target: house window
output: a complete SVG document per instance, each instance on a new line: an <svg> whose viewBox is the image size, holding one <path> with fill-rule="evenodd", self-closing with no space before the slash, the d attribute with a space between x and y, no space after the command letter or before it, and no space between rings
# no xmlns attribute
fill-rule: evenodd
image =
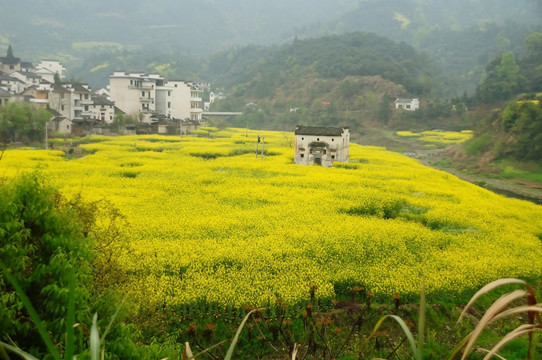
<svg viewBox="0 0 542 360"><path fill-rule="evenodd" d="M66 125L66 127L69 131L70 126L71 125Z"/></svg>
<svg viewBox="0 0 542 360"><path fill-rule="evenodd" d="M89 111L89 106L86 106L84 107L85 111Z"/></svg>
<svg viewBox="0 0 542 360"><path fill-rule="evenodd" d="M89 95L87 94L85 94L84 97L85 100L88 100L89 99Z"/></svg>
<svg viewBox="0 0 542 360"><path fill-rule="evenodd" d="M304 154L300 154L300 157L303 158L304 158Z"/></svg>
<svg viewBox="0 0 542 360"><path fill-rule="evenodd" d="M171 108L171 102L168 102L167 106L169 107L167 108Z"/></svg>
<svg viewBox="0 0 542 360"><path fill-rule="evenodd" d="M335 159L335 155L331 155L331 159L334 160Z"/></svg>
<svg viewBox="0 0 542 360"><path fill-rule="evenodd" d="M168 91L168 96L171 96L171 91Z"/></svg>
<svg viewBox="0 0 542 360"><path fill-rule="evenodd" d="M334 142L334 138L332 138L331 141Z"/></svg>
<svg viewBox="0 0 542 360"><path fill-rule="evenodd" d="M145 97L145 92L143 91L141 96L144 97Z"/></svg>
<svg viewBox="0 0 542 360"><path fill-rule="evenodd" d="M65 106L63 105L61 105L61 110L64 111Z"/></svg>
<svg viewBox="0 0 542 360"><path fill-rule="evenodd" d="M326 154L326 150L323 150L323 154Z"/></svg>
<svg viewBox="0 0 542 360"><path fill-rule="evenodd" d="M317 141L320 141L319 137L318 139L317 137Z"/></svg>
<svg viewBox="0 0 542 360"><path fill-rule="evenodd" d="M304 140L304 137L302 137L301 140Z"/></svg>

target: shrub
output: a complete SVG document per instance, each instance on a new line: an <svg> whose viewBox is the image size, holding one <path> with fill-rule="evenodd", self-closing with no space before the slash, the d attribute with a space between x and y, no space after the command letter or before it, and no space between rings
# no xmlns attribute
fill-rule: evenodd
<svg viewBox="0 0 542 360"><path fill-rule="evenodd" d="M488 150L491 143L491 137L489 133L485 133L481 135L473 138L465 143L465 149L468 155L475 155L480 154Z"/></svg>
<svg viewBox="0 0 542 360"><path fill-rule="evenodd" d="M4 184L0 188L0 260L3 269L0 278L0 327L3 331L0 340L13 342L18 346L39 354L45 351L44 344L36 340L40 337L13 285L7 281L9 274L16 280L46 325L47 331L53 334L54 343L62 343L65 327L64 320L70 291L69 286L71 276L75 276L74 299L76 304L85 308L89 295L88 288L91 278L92 245L80 230L79 223L72 209L65 204L56 190L46 185L40 175L32 174Z"/></svg>

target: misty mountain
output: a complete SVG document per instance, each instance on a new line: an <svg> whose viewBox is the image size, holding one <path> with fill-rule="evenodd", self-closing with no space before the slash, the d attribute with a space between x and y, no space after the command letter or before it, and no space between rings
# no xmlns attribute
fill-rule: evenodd
<svg viewBox="0 0 542 360"><path fill-rule="evenodd" d="M114 1L96 0L91 1L77 0L32 0L18 1L0 0L0 45L6 46L11 43L19 56L32 59L39 57L60 55L66 58L108 49L129 48L146 48L152 51L167 52L172 49L203 56L238 45L254 44L266 44L279 41L286 32L296 26L306 25L342 14L354 8L358 0L338 0L333 2L308 0L289 1L285 0L266 1L242 0L206 0L202 1L174 0L118 0Z"/></svg>
<svg viewBox="0 0 542 360"><path fill-rule="evenodd" d="M328 22L296 28L292 34L300 38L323 36L327 34L360 31L372 32L399 42L403 41L433 56L456 82L455 87L457 93L467 90L472 94L483 74L483 65L501 52L510 51L520 55L524 50L523 41L527 35L535 31L542 31L542 1L538 0L456 0L444 2L429 0L361 0L356 9Z"/></svg>
<svg viewBox="0 0 542 360"><path fill-rule="evenodd" d="M270 1L250 0L203 0L198 2L167 0L146 1L140 0L93 1L73 0L34 0L16 1L0 0L0 49L12 45L17 56L29 61L50 58L62 61L70 71L70 75L90 83L94 86L104 86L110 73L115 70L156 71L168 77L197 79L207 75L205 64L215 54L249 46L263 47L289 45L296 39L306 39L352 32L371 32L388 38L397 43L405 42L435 58L440 66L456 83L451 85L451 93L460 94L466 89L472 93L482 78L485 64L499 53L510 51L520 55L524 49L523 40L532 31L541 31L542 0L457 0L442 2L431 0L339 0L332 2L321 0ZM231 69L223 67L222 72L237 71L243 68Z"/></svg>

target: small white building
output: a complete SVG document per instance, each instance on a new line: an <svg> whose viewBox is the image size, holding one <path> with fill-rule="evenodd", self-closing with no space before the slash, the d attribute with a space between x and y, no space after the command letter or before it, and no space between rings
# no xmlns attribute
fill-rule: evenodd
<svg viewBox="0 0 542 360"><path fill-rule="evenodd" d="M150 115L156 111L157 91L157 87L164 86L164 78L156 74L116 72L115 72L109 77L110 83L109 87L110 95L110 100L114 102L117 107L130 116L139 117L141 113L144 114L144 121L150 122Z"/></svg>
<svg viewBox="0 0 542 360"><path fill-rule="evenodd" d="M22 84L23 89L20 91L23 91L30 87L39 85L41 83L42 79L40 76L32 72L26 71L17 71L10 74L10 76L18 79L22 82L23 86Z"/></svg>
<svg viewBox="0 0 542 360"><path fill-rule="evenodd" d="M56 73L62 81L65 77L65 73L66 69L59 61L53 60L43 60L38 63L33 71L43 79L51 83L55 82L54 78Z"/></svg>
<svg viewBox="0 0 542 360"><path fill-rule="evenodd" d="M5 74L0 71L0 88L2 88L7 91L17 94L21 92L25 89L25 85L22 81L17 78L10 75Z"/></svg>
<svg viewBox="0 0 542 360"><path fill-rule="evenodd" d="M397 98L395 101L395 108L398 109L403 109L409 111L414 111L419 109L419 99L417 98Z"/></svg>
<svg viewBox="0 0 542 360"><path fill-rule="evenodd" d="M319 127L303 126L297 125L295 132L295 143L294 147L295 151L294 160L296 164L307 165L316 164L331 167L335 161L344 162L348 162L349 156L349 143L350 137L349 128L345 127L340 128L336 127Z"/></svg>
<svg viewBox="0 0 542 360"><path fill-rule="evenodd" d="M196 121L201 121L203 111L201 94L204 93L193 82L180 80L171 80L164 83L164 85L156 88L156 111L171 118Z"/></svg>
<svg viewBox="0 0 542 360"><path fill-rule="evenodd" d="M114 123L115 109L115 103L107 99L107 97L102 95L96 94L92 94L92 104L89 109L93 113L92 118L97 119L108 124Z"/></svg>

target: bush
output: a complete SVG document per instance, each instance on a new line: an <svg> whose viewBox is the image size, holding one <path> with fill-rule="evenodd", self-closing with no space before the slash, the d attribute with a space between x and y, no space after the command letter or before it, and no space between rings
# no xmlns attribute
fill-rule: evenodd
<svg viewBox="0 0 542 360"><path fill-rule="evenodd" d="M473 138L465 143L465 149L468 155L476 155L481 154L489 149L492 141L491 136L488 132Z"/></svg>
<svg viewBox="0 0 542 360"><path fill-rule="evenodd" d="M3 331L0 340L7 342L13 341L17 346L28 350L36 354L43 354L45 347L39 340L38 332L14 287L9 281L4 271L8 271L17 281L45 324L55 343L63 343L66 312L70 290L69 286L71 276L75 277L74 295L76 304L84 309L88 303L89 293L88 289L91 279L92 244L82 232L79 222L72 209L63 202L58 192L44 183L40 175L32 174L0 185L0 261L3 265L0 275L0 327Z"/></svg>

